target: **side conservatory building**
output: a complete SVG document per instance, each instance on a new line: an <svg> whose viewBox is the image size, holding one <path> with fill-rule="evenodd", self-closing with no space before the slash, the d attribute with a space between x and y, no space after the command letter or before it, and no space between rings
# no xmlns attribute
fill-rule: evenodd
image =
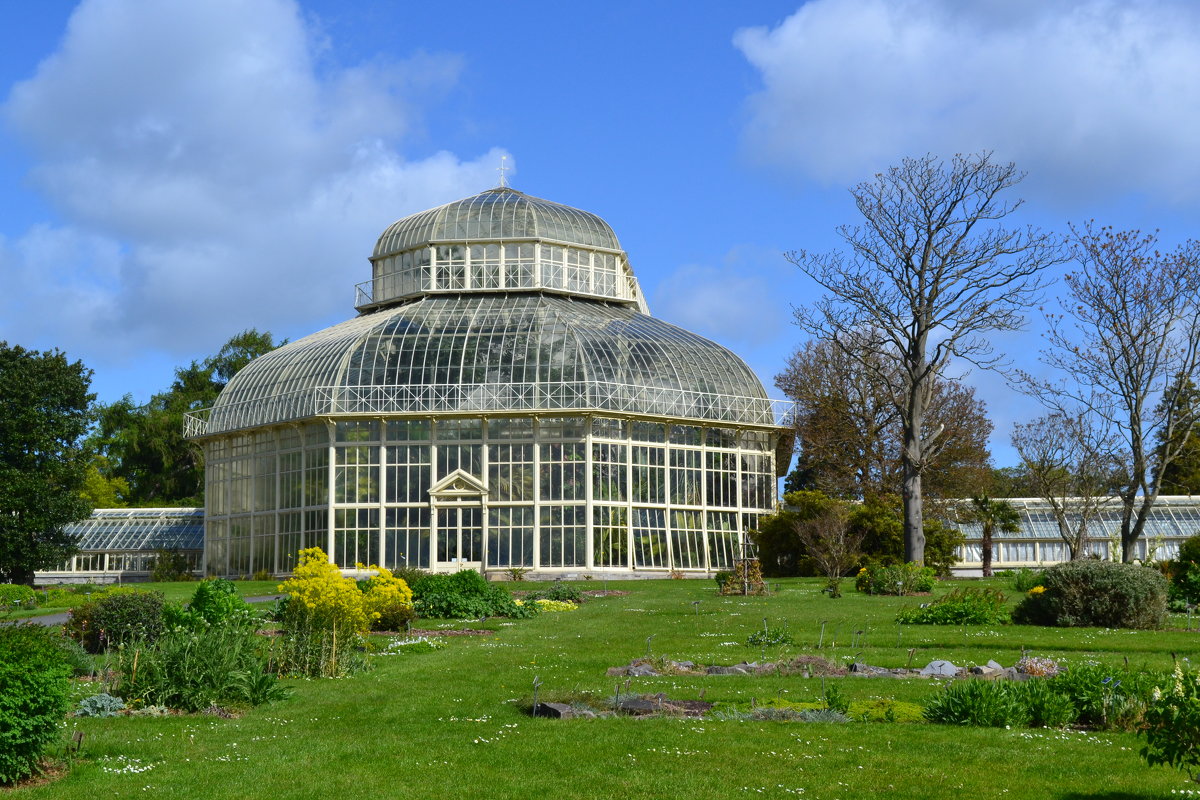
<svg viewBox="0 0 1200 800"><path fill-rule="evenodd" d="M358 286L355 318L286 345L251 362L232 379L211 409L188 418L188 435L203 445L206 461L205 570L218 575L289 572L301 547L320 546L344 569L358 562L436 570L529 568L539 575L630 575L676 571L703 573L728 568L746 545L746 531L774 507L777 467L785 468L792 438L756 376L739 358L711 341L649 316L640 287L610 226L595 215L502 187L402 219L383 231L371 258L372 279Z"/></svg>

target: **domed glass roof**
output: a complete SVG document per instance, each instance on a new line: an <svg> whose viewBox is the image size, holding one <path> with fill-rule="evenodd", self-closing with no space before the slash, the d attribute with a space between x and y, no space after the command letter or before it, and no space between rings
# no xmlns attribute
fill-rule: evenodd
<svg viewBox="0 0 1200 800"><path fill-rule="evenodd" d="M474 196L403 218L387 228L376 243L373 259L393 254L418 246L439 242L537 239L614 250L621 249L615 233L605 221L594 214L557 203L529 196L507 187L498 187Z"/></svg>
<svg viewBox="0 0 1200 800"><path fill-rule="evenodd" d="M628 307L545 294L434 296L362 316L291 343L257 359L235 375L216 402L204 432L212 434L318 415L593 410L759 425L775 425L775 414L758 378L736 355L710 341Z"/></svg>

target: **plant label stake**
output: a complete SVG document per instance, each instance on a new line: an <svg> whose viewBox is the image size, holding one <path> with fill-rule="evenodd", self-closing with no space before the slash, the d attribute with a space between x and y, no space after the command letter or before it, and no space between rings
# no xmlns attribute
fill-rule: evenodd
<svg viewBox="0 0 1200 800"><path fill-rule="evenodd" d="M691 602L694 608L694 612L698 617L699 611L700 600L696 600Z"/></svg>
<svg viewBox="0 0 1200 800"><path fill-rule="evenodd" d="M910 648L908 651L908 660L906 665L906 669L911 669L911 665L913 658L915 654L916 648Z"/></svg>
<svg viewBox="0 0 1200 800"><path fill-rule="evenodd" d="M827 621L823 620L821 623L821 627L820 636L818 644L818 649L823 649L823 642Z"/></svg>
<svg viewBox="0 0 1200 800"><path fill-rule="evenodd" d="M646 658L652 658L651 647L651 642L653 638L655 638L656 634L652 634L646 638Z"/></svg>
<svg viewBox="0 0 1200 800"><path fill-rule="evenodd" d="M533 680L533 715L538 717L538 691L542 683L539 676L535 676Z"/></svg>

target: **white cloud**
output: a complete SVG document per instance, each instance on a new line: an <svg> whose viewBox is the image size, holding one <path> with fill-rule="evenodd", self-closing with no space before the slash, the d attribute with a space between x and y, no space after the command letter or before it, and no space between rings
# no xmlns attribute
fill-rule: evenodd
<svg viewBox="0 0 1200 800"><path fill-rule="evenodd" d="M1031 185L1061 200L1137 191L1157 194L1179 203L1200 198L1200 152L1194 145L1194 132L1200 124L1200 7L1182 0L1066 0L1054 3L1000 0L811 0L777 27L742 29L734 42L761 74L764 87L749 99L745 144L752 157L767 165L788 167L825 182L859 181L904 156L992 150L1030 172Z"/></svg>
<svg viewBox="0 0 1200 800"><path fill-rule="evenodd" d="M794 268L776 263L783 261L777 252L761 253L736 248L725 257L720 267L690 264L682 266L659 282L653 294L652 313L677 325L728 345L753 348L775 342L781 337L794 335L787 324L791 311L779 288L781 277L793 278Z"/></svg>
<svg viewBox="0 0 1200 800"><path fill-rule="evenodd" d="M29 147L36 161L31 178L62 215L61 225L40 227L0 242L0 271L24 292L21 304L1 300L0 337L115 356L148 344L178 352L202 352L247 326L286 331L298 322L352 314L352 284L370 277L366 258L377 234L400 216L492 186L500 150L466 161L444 152L416 161L405 159L400 143L420 122L419 107L454 86L461 65L458 57L420 53L405 61L334 68L316 62L320 44L291 0L209 0L171 4L149 0L85 0L73 14L59 49L43 61L32 78L14 87L2 111L7 124Z"/></svg>

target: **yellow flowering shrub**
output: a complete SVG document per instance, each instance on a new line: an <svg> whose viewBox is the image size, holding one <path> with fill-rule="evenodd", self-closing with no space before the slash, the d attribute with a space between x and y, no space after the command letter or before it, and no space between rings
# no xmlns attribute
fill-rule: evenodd
<svg viewBox="0 0 1200 800"><path fill-rule="evenodd" d="M329 561L322 549L316 547L300 550L298 563L291 578L279 585L279 591L290 595L284 624L290 627L300 625L317 630L336 631L338 635L350 635L368 632L372 619L377 619L379 615L367 609L363 594L354 580L343 576L337 566Z"/></svg>
<svg viewBox="0 0 1200 800"><path fill-rule="evenodd" d="M1045 586L1038 585L1030 589L1028 593L1030 595L1038 595L1045 592Z"/></svg>
<svg viewBox="0 0 1200 800"><path fill-rule="evenodd" d="M364 607L371 619L372 629L398 631L403 630L406 623L415 617L413 606L413 593L405 581L395 577L390 570L374 565L365 567L359 563L358 567L375 573L361 584Z"/></svg>

